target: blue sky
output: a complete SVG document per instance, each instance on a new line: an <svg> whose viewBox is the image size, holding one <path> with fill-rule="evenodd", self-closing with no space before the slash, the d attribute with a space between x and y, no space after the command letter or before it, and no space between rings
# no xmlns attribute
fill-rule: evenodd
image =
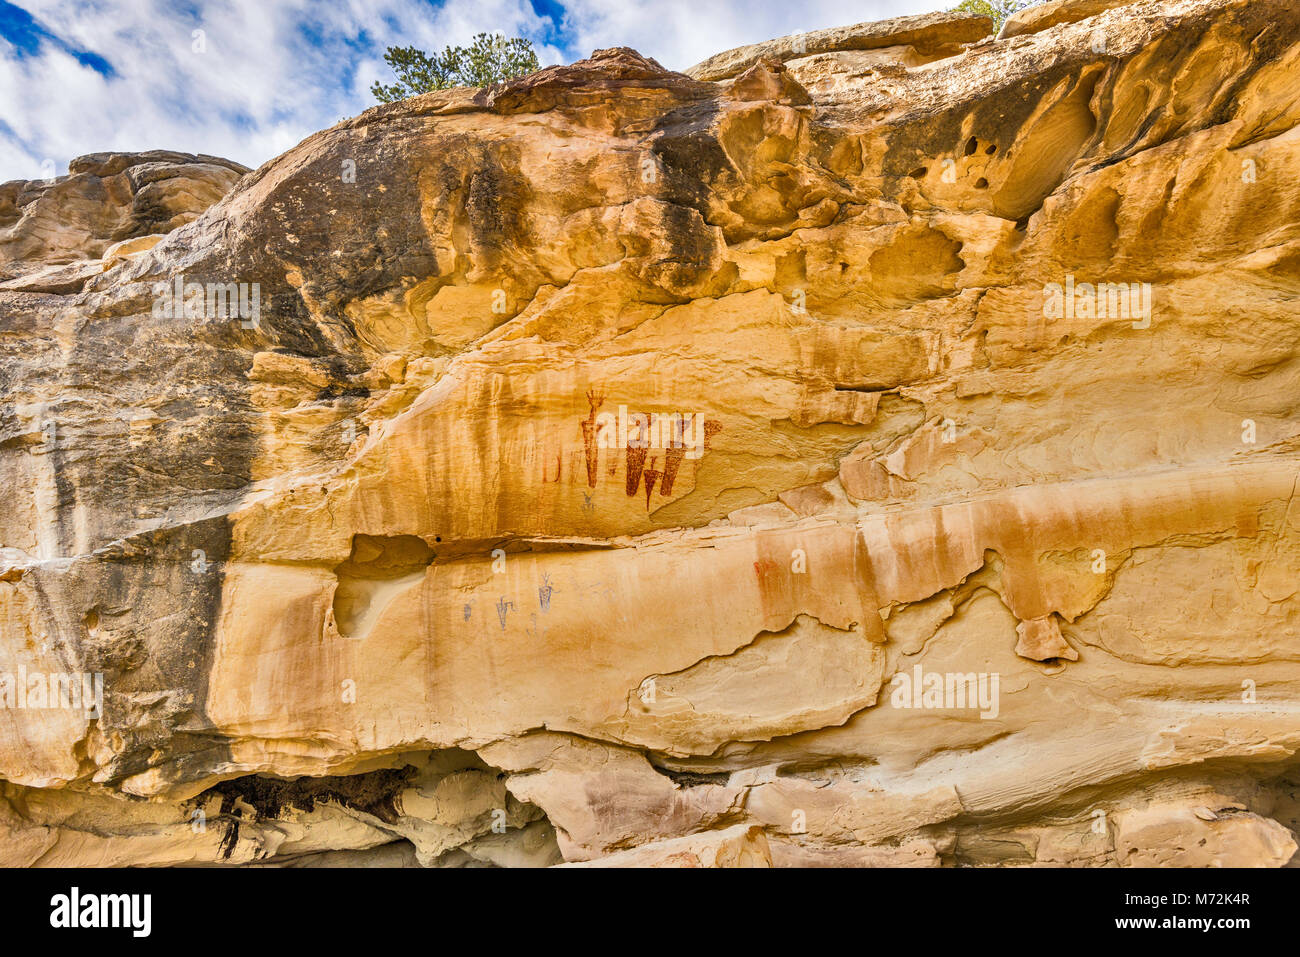
<svg viewBox="0 0 1300 957"><path fill-rule="evenodd" d="M93 151L167 149L223 155L255 168L312 133L374 105L370 84L393 79L382 58L388 45L413 45L430 51L469 41L476 32L499 32L531 38L544 65L577 60L602 47L631 46L677 70L727 48L794 32L921 12L950 5L942 0L495 0L23 0L0 0L0 181L65 173L69 159Z"/></svg>

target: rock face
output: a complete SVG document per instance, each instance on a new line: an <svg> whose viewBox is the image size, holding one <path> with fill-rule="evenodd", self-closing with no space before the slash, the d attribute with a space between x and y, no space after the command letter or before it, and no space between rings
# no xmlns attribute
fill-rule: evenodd
<svg viewBox="0 0 1300 957"><path fill-rule="evenodd" d="M0 288L61 292L79 291L81 282L65 282L65 288L38 289L39 280L11 281L17 276L56 273L49 267L65 266L60 275L75 276L77 266L84 267L82 281L96 262L114 247L150 236L166 233L190 222L228 192L248 168L218 157L161 151L130 154L102 153L80 157L69 163L69 175L42 181L18 181L0 184L0 281Z"/></svg>
<svg viewBox="0 0 1300 957"><path fill-rule="evenodd" d="M820 54L877 51L877 59L908 60L909 65L945 58L961 52L962 46L989 36L993 21L987 16L948 12L939 13L893 19L801 33L720 53L687 70L686 74L697 79L716 81L732 78L765 59L775 59L786 62Z"/></svg>
<svg viewBox="0 0 1300 957"><path fill-rule="evenodd" d="M872 44L728 54L690 78L621 48L489 90L451 90L379 107L311 138L248 176L192 223L208 192L138 185L200 181L219 193L238 170L211 158L169 158L158 182L139 157L90 159L50 188L12 183L4 265L16 279L70 265L81 271L0 289L0 472L9 491L0 518L0 855L5 864L211 863L404 865L1284 865L1296 851L1300 684L1300 421L1300 10L1289 0L1143 2L917 63L898 53L925 35L958 45L969 18L849 29Z"/></svg>
<svg viewBox="0 0 1300 957"><path fill-rule="evenodd" d="M1025 8L1010 15L999 32L999 39L1034 33L1059 24L1072 23L1091 17L1108 10L1127 5L1128 0L1049 0Z"/></svg>

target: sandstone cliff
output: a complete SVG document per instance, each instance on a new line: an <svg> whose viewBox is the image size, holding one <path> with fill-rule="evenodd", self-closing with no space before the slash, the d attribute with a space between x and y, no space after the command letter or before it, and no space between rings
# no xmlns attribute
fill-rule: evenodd
<svg viewBox="0 0 1300 957"><path fill-rule="evenodd" d="M0 185L0 758L0 863L26 865L222 863L432 865L1284 865L1297 850L1300 727L1300 355L1300 11L1291 0L1070 0L1016 20L995 40L988 19L947 14L824 31L721 54L682 75L623 48L487 90L456 89L379 107L316 135L256 171L181 153L86 157L58 182Z"/></svg>

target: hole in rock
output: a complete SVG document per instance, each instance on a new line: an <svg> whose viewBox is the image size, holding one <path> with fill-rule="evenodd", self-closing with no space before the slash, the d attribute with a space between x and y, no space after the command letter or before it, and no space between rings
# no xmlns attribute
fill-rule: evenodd
<svg viewBox="0 0 1300 957"><path fill-rule="evenodd" d="M362 638L366 636L386 607L397 595L422 581L426 570L436 556L434 550L422 539L413 535L391 536L374 536L358 534L353 537L352 551L348 559L334 569L339 582L334 597L334 616L340 635L351 638Z"/></svg>
<svg viewBox="0 0 1300 957"><path fill-rule="evenodd" d="M694 771L664 766L651 760L651 767L658 773L668 778L681 787L688 788L707 785L724 786L728 784L731 774L726 771L716 772Z"/></svg>
<svg viewBox="0 0 1300 957"><path fill-rule="evenodd" d="M925 300L949 295L956 289L956 276L966 265L960 257L962 242L951 238L941 231L924 226L914 226L897 231L889 245L876 250L869 258L874 298L891 307L903 307Z"/></svg>
<svg viewBox="0 0 1300 957"><path fill-rule="evenodd" d="M1033 120L1033 124L1017 133L1016 144L1017 156L1005 173L995 199L995 214L1007 219L1018 219L1034 213L1062 181L1096 129L1097 119L1089 105L1102 71L1095 70L1079 76L1070 92ZM1002 159L1011 158L1009 150Z"/></svg>
<svg viewBox="0 0 1300 957"><path fill-rule="evenodd" d="M256 819L280 819L289 808L310 812L320 803L333 803L372 815L387 823L394 823L399 815L398 796L418 770L410 765L397 769L383 769L359 774L319 777L280 778L266 775L252 775L223 781L204 792L195 802L201 805L214 796L222 796L222 813L234 813L235 807L246 806L256 812Z"/></svg>
<svg viewBox="0 0 1300 957"><path fill-rule="evenodd" d="M538 867L561 862L556 831L541 807L516 799L507 788L507 773L485 763L476 753L457 748L411 753L390 756L393 766L353 774L283 778L261 773L219 782L186 803L189 808L206 807L208 824L220 834L215 863L303 866ZM285 823L292 822L287 841Z"/></svg>

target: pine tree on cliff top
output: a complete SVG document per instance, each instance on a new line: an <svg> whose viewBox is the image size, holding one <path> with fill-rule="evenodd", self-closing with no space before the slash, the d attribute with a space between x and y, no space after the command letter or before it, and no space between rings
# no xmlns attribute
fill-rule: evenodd
<svg viewBox="0 0 1300 957"><path fill-rule="evenodd" d="M540 69L539 60L530 40L517 37L507 39L503 34L478 33L469 47L447 46L442 53L431 56L414 47L388 47L384 59L396 74L397 82L389 85L374 83L370 91L380 102L391 102L431 91L461 86L482 87L529 74Z"/></svg>

